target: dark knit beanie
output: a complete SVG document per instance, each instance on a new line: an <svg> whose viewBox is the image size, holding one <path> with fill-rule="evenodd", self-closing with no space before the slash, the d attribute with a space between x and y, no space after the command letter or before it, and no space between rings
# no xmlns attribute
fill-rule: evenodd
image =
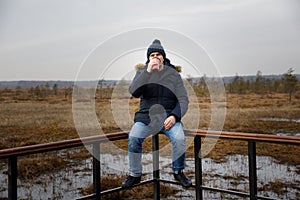
<svg viewBox="0 0 300 200"><path fill-rule="evenodd" d="M164 59L166 58L166 54L162 45L161 44L160 40L156 39L155 39L151 45L149 47L147 51L147 60L149 60L149 58L150 54L154 52L158 52L161 53Z"/></svg>

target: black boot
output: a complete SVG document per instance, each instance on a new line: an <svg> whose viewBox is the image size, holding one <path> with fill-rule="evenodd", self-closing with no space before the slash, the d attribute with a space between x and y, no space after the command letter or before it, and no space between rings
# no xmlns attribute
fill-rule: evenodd
<svg viewBox="0 0 300 200"><path fill-rule="evenodd" d="M140 183L141 179L141 177L138 177L128 176L124 182L122 183L121 187L124 188L129 188L133 186L135 184Z"/></svg>
<svg viewBox="0 0 300 200"><path fill-rule="evenodd" d="M186 177L182 171L181 169L180 171L177 172L179 173L175 173L173 174L175 179L176 180L184 187L188 187L192 186L192 181Z"/></svg>

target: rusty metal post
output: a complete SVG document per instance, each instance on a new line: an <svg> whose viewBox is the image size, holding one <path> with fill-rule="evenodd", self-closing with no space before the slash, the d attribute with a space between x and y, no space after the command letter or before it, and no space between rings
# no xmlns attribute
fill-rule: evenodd
<svg viewBox="0 0 300 200"><path fill-rule="evenodd" d="M153 171L154 189L154 198L155 200L159 200L160 198L160 183L159 160L159 139L158 135L159 135L158 133L152 136L152 143L153 161Z"/></svg>
<svg viewBox="0 0 300 200"><path fill-rule="evenodd" d="M202 181L202 169L201 152L201 137L197 135L196 135L194 139L194 153L195 165L195 169L196 193L196 199L198 200L202 200L203 198Z"/></svg>
<svg viewBox="0 0 300 200"><path fill-rule="evenodd" d="M11 200L17 200L17 178L18 174L17 163L17 157L15 156L10 156L8 160L8 199Z"/></svg>
<svg viewBox="0 0 300 200"><path fill-rule="evenodd" d="M248 140L248 151L249 169L249 179L250 195L250 199L252 200L256 200L257 198L257 175L256 158L256 145L255 141L250 140L249 142Z"/></svg>
<svg viewBox="0 0 300 200"><path fill-rule="evenodd" d="M101 174L100 157L100 144L99 142L95 142L93 145L93 191L95 195L96 199L101 199Z"/></svg>

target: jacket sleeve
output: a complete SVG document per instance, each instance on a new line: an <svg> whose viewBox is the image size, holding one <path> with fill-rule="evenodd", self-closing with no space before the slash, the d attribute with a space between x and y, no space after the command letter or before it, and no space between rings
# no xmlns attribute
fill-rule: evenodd
<svg viewBox="0 0 300 200"><path fill-rule="evenodd" d="M179 77L177 78L176 85L175 94L177 98L178 101L177 101L176 105L170 114L171 115L175 116L176 120L177 121L181 121L181 119L186 113L188 109L188 104L189 102L187 92L184 86L183 81L180 76L179 74L178 75Z"/></svg>
<svg viewBox="0 0 300 200"><path fill-rule="evenodd" d="M139 98L143 93L144 88L145 84L147 84L150 77L150 72L149 74L145 68L144 68L137 71L135 76L129 88L129 93L134 97Z"/></svg>

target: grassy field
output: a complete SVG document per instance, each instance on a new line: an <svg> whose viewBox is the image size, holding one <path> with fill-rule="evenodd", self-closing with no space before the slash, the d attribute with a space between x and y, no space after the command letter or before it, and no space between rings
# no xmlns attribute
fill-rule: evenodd
<svg viewBox="0 0 300 200"><path fill-rule="evenodd" d="M13 90L0 98L0 108L1 112L0 117L0 149L50 142L79 137L75 128L72 111L72 101L70 97L65 97L62 95L55 96L53 95L46 98L27 99L17 94ZM300 134L300 123L292 120L300 120L300 98L294 98L292 102L288 102L288 98L287 94L270 94L266 95L248 94L239 95L235 94L227 94L226 101L226 115L224 123L223 130L227 131L257 133L275 134L279 133ZM115 121L112 111L110 100L96 97L95 106L97 116L104 133L109 133L121 130ZM191 107L196 104L199 108L199 129L208 129L211 118L211 103L209 98L201 98L189 100ZM130 113L133 117L134 111L138 109L138 99L129 99L130 109ZM133 122L130 119L128 124L122 125L122 129L129 130ZM287 120L263 120L261 119L285 119ZM225 145L223 141L219 141L221 146Z"/></svg>
<svg viewBox="0 0 300 200"><path fill-rule="evenodd" d="M44 143L80 137L78 136L73 119L72 108L72 101L71 96L61 95L51 95L42 98L28 97L25 91L20 94L13 90L7 91L0 89L0 131L0 149ZM225 104L223 101L222 106L226 106L226 117L224 123L223 130L228 131L252 133L279 134L277 133L295 135L300 133L300 98L294 97L290 103L287 94L269 94L265 95L251 94L227 94ZM263 155L272 156L282 163L288 163L298 166L298 172L300 173L300 146L257 143L257 147L258 151L258 155ZM41 172L30 168L31 163L36 163L40 168L48 171L54 168L63 167L66 163L59 157L51 154L42 160L39 156L33 156L21 160L22 164L19 165L20 177L27 178L40 174ZM100 123L104 133L110 133L122 130L115 121L112 111L111 104L111 100L96 96L95 104L96 114ZM247 147L245 142L235 141L218 140L212 151L207 156L217 161L221 162L226 155L235 154L247 154ZM211 102L209 98L205 97L200 97L197 99L190 99L190 106L197 105L200 111L198 128L205 129L209 127L211 116ZM129 99L130 111L130 115L133 116L135 110L138 109L138 99ZM85 150L83 150L75 155L70 155L70 158L77 158L90 156ZM119 147L127 150L127 140L115 142ZM144 151L151 151L151 141L146 139ZM160 138L160 145L163 146L169 142L164 136ZM187 152L187 156L193 156L193 146L191 145ZM132 124L132 119L131 122L123 125L128 131ZM274 120L263 120L265 119L276 119Z"/></svg>
<svg viewBox="0 0 300 200"><path fill-rule="evenodd" d="M49 142L78 137L73 120L72 109L72 102L71 97L64 98L63 96L50 96L46 98L28 99L16 95L12 90L8 95L0 97L0 132L2 140L0 144L0 149L19 146ZM239 95L235 94L227 94L226 101L223 105L226 106L226 118L224 124L223 130L230 131L259 133L276 134L277 132L284 133L300 133L300 123L292 121L259 120L265 118L280 118L294 120L300 120L300 98L294 98L292 102L288 102L288 94L270 94L266 95L248 94ZM112 114L111 101L107 99L96 98L95 104L96 112L100 124L105 133L112 132L120 129L116 123ZM211 103L209 98L199 97L200 98L190 100L190 105L198 105L200 113L199 118L199 129L205 129L209 127L211 116ZM132 117L135 110L138 109L138 99L132 99L129 101ZM134 121L130 120L125 126L129 129Z"/></svg>

